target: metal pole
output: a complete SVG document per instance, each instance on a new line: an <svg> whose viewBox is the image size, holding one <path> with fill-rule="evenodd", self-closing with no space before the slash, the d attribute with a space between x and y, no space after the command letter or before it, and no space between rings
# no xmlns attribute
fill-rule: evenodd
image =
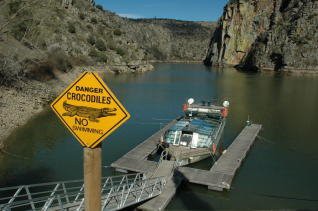
<svg viewBox="0 0 318 211"><path fill-rule="evenodd" d="M100 211L101 209L101 166L102 162L101 155L101 144L94 148L89 148L85 147L84 150L84 187L85 193L84 192L85 201L84 199L85 207L85 211Z"/></svg>

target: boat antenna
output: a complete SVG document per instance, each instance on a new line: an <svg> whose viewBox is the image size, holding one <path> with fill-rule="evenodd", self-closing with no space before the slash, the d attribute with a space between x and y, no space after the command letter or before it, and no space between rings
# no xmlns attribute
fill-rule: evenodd
<svg viewBox="0 0 318 211"><path fill-rule="evenodd" d="M249 114L246 122L247 126L250 126L251 124L251 123L250 119Z"/></svg>

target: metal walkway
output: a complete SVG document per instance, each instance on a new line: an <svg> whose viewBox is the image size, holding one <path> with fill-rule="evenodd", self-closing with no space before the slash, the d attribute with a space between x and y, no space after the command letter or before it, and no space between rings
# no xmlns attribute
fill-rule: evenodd
<svg viewBox="0 0 318 211"><path fill-rule="evenodd" d="M24 210L39 210L43 211L48 210L84 210L84 187L83 180L74 180L70 181L36 184L5 188L0 188L0 210L8 211L13 209ZM158 177L146 178L144 174L139 173L135 174L131 174L118 176L106 177L102 179L102 210L118 210L133 205L160 195L166 183L165 177Z"/></svg>

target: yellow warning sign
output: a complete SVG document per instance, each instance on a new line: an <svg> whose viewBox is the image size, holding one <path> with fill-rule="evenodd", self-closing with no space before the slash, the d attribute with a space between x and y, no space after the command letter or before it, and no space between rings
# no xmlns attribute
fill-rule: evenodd
<svg viewBox="0 0 318 211"><path fill-rule="evenodd" d="M111 91L97 74L92 72L84 72L81 76L64 91L51 105L52 108L56 114L83 146L94 148L102 141L122 124L130 118L129 114Z"/></svg>

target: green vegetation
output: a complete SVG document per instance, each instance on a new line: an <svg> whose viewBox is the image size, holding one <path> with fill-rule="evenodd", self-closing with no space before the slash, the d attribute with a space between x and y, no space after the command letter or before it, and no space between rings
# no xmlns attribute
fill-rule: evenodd
<svg viewBox="0 0 318 211"><path fill-rule="evenodd" d="M121 36L122 35L122 31L119 29L115 29L113 32L113 34L117 36Z"/></svg>
<svg viewBox="0 0 318 211"><path fill-rule="evenodd" d="M12 26L11 31L12 35L18 40L20 41L25 35L27 31L31 26L32 24L32 20L23 20L17 23Z"/></svg>
<svg viewBox="0 0 318 211"><path fill-rule="evenodd" d="M51 66L60 70L66 72L73 67L70 60L66 53L60 48L57 47L57 48L52 49L48 54L48 56L47 63L51 65Z"/></svg>
<svg viewBox="0 0 318 211"><path fill-rule="evenodd" d="M98 21L97 20L94 16L92 19L91 17L91 21L93 24L97 24Z"/></svg>
<svg viewBox="0 0 318 211"><path fill-rule="evenodd" d="M117 48L116 50L117 54L118 54L123 57L126 53L124 49L120 48Z"/></svg>
<svg viewBox="0 0 318 211"><path fill-rule="evenodd" d="M166 55L161 51L160 50L158 47L154 46L153 45L150 49L150 51L156 59L163 60L167 59L166 58Z"/></svg>
<svg viewBox="0 0 318 211"><path fill-rule="evenodd" d="M0 85L5 85L10 86L14 83L18 81L21 77L21 66L15 57L16 56L11 56L9 57L5 55L0 52Z"/></svg>
<svg viewBox="0 0 318 211"><path fill-rule="evenodd" d="M93 30L93 28L91 24L87 24L87 27L86 25L87 29L92 30Z"/></svg>
<svg viewBox="0 0 318 211"><path fill-rule="evenodd" d="M86 19L85 18L85 14L81 12L79 14L79 18L82 20Z"/></svg>
<svg viewBox="0 0 318 211"><path fill-rule="evenodd" d="M97 40L95 44L96 48L100 51L106 51L106 47L105 42L101 39L97 39Z"/></svg>
<svg viewBox="0 0 318 211"><path fill-rule="evenodd" d="M76 33L76 29L74 25L74 24L69 23L68 26L68 31L71 33Z"/></svg>
<svg viewBox="0 0 318 211"><path fill-rule="evenodd" d="M108 44L109 49L114 50L116 50L116 44L112 41L109 43Z"/></svg>
<svg viewBox="0 0 318 211"><path fill-rule="evenodd" d="M89 56L93 58L94 58L94 60L98 62L102 62L107 63L108 57L107 59L107 55L103 52L98 51L94 49L93 49L89 52Z"/></svg>
<svg viewBox="0 0 318 211"><path fill-rule="evenodd" d="M22 1L20 0L16 0L9 3L9 14L11 15L17 13L20 8Z"/></svg>
<svg viewBox="0 0 318 211"><path fill-rule="evenodd" d="M89 35L88 39L87 37L87 42L92 45L95 45L96 41L96 40L95 36L91 35Z"/></svg>

